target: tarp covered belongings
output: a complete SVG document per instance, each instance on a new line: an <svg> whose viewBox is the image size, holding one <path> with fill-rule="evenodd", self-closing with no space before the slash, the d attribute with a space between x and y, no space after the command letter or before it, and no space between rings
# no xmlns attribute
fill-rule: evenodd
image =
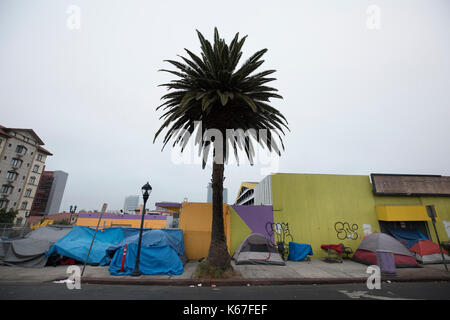
<svg viewBox="0 0 450 320"><path fill-rule="evenodd" d="M48 256L46 256L46 253L53 244L68 234L73 229L71 227L47 226L45 227L41 227L31 232L21 239L7 240L3 240L0 247L0 258L4 264L10 265L14 265L22 267L43 267L46 265Z"/></svg>
<svg viewBox="0 0 450 320"><path fill-rule="evenodd" d="M234 253L232 259L236 261L236 265L244 264L248 264L285 265L285 263L278 251L276 247L266 238L262 234L256 233L252 233L244 239Z"/></svg>
<svg viewBox="0 0 450 320"><path fill-rule="evenodd" d="M423 240L427 240L427 238L419 231L415 229L389 229L389 233L409 249L410 248L415 245L418 241Z"/></svg>
<svg viewBox="0 0 450 320"><path fill-rule="evenodd" d="M183 273L183 264L186 259L184 247L184 240L182 230L178 229L157 229L155 230L147 230L143 232L142 238L139 269L142 274L151 275L163 274L170 275L178 275ZM108 255L112 257L109 269L111 275L128 275L134 270L136 259L139 236L139 233L126 237L120 244L111 246L107 249ZM124 257L125 245L126 247L126 253Z"/></svg>
<svg viewBox="0 0 450 320"><path fill-rule="evenodd" d="M54 254L58 254L81 262L85 261L95 233L95 229L83 226L74 226L71 232L50 247L50 248L46 255L48 257ZM128 228L121 228L110 228L97 231L87 263L91 264L108 265L110 258L105 250L111 246L111 245L120 243L124 238L130 234L136 233L138 229Z"/></svg>
<svg viewBox="0 0 450 320"><path fill-rule="evenodd" d="M309 255L313 255L313 251L311 245L307 244L302 244L293 242L289 242L289 253L288 260L295 261L300 261L305 259Z"/></svg>
<svg viewBox="0 0 450 320"><path fill-rule="evenodd" d="M410 251L401 243L390 235L383 233L372 233L363 240L353 256L352 260L369 265L378 265L377 256L377 252L391 252L394 256L395 264L397 268L406 267L419 267L417 262Z"/></svg>

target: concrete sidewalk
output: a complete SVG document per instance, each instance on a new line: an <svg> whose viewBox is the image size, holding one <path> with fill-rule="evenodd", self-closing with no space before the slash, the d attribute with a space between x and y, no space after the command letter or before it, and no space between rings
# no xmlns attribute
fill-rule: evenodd
<svg viewBox="0 0 450 320"><path fill-rule="evenodd" d="M366 271L368 266L348 260L341 263L329 263L319 258L314 258L309 261L293 262L288 260L286 266L260 265L233 265L234 269L240 273L241 277L213 281L193 279L193 274L198 263L197 261L190 261L185 265L183 274L174 276L160 275L144 275L139 277L123 276L113 276L109 274L108 267L94 266L87 266L82 278L82 283L113 284L136 284L159 285L209 285L213 284L220 285L262 285L285 284L329 284L366 282L369 275ZM67 266L48 267L36 269L4 266L0 266L0 282L35 283L51 282L68 278ZM397 275L392 277L382 277L383 281L450 281L450 272L445 271L444 265L439 264L435 265L427 265L422 268L397 268Z"/></svg>

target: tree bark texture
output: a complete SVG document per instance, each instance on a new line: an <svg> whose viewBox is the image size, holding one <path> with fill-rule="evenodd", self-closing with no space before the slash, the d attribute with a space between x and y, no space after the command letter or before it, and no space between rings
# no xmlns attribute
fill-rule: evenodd
<svg viewBox="0 0 450 320"><path fill-rule="evenodd" d="M207 259L212 266L226 269L230 267L231 258L228 252L226 237L224 229L223 208L223 193L224 171L224 164L216 164L214 161L213 165L212 180L212 190L213 194L212 203L213 210L212 211L212 224L211 243Z"/></svg>

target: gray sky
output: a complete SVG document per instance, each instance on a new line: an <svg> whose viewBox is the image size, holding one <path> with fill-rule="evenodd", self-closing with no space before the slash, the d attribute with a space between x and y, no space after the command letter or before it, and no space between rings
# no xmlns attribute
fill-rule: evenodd
<svg viewBox="0 0 450 320"><path fill-rule="evenodd" d="M148 180L152 186L151 207L157 201L182 201L185 196L191 201L206 201L206 184L211 178L211 169L202 170L199 164L176 164L171 159L171 148L161 152L161 139L152 144L154 134L162 123L155 111L165 90L157 85L170 80L170 75L156 71L170 66L162 60L175 58L187 48L198 53L199 43L195 28L211 39L215 25L229 42L236 32L249 36L243 48L244 59L259 49L268 48L262 70L277 68L275 86L284 98L273 103L288 119L291 132L285 138L286 149L279 161L278 172L349 174L368 174L372 172L432 174L450 175L450 4L449 0L345 1L228 1L222 6L211 1L40 1L0 0L0 124L9 127L33 128L54 155L47 160L47 170L62 170L70 173L60 211L75 203L79 209L99 209L105 201L111 209L121 209L125 196L140 193L141 186ZM263 178L262 165L227 166L225 186L229 189L229 202L233 202L241 181L259 181ZM67 25L70 4L81 8L80 29L71 30ZM369 5L375 5L380 11L379 29L368 28L367 21L373 17Z"/></svg>

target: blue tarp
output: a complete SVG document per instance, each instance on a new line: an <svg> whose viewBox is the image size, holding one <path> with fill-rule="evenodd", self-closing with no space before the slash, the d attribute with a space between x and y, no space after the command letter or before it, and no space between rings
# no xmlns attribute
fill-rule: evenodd
<svg viewBox="0 0 450 320"><path fill-rule="evenodd" d="M82 226L74 226L71 232L50 247L46 254L47 258L53 254L58 254L84 263L90 248L95 231L95 229ZM130 228L108 228L110 229L98 230L87 263L90 264L108 265L110 258L106 252L107 248L114 244L120 243L129 233L133 233L134 229Z"/></svg>
<svg viewBox="0 0 450 320"><path fill-rule="evenodd" d="M295 261L300 261L304 259L309 255L313 255L313 251L311 245L307 244L302 244L293 242L289 242L289 253L288 260Z"/></svg>
<svg viewBox="0 0 450 320"><path fill-rule="evenodd" d="M139 268L142 274L154 275L157 274L178 275L183 273L183 264L182 259L185 254L184 249L184 240L182 230L172 229L162 229L158 230L147 230L143 232L141 248L140 264ZM110 246L107 251L112 258L109 269L111 275L128 275L133 271L135 266L139 234L134 234L125 238L120 244ZM125 244L127 245L127 250L124 265L124 272L120 272Z"/></svg>
<svg viewBox="0 0 450 320"><path fill-rule="evenodd" d="M413 246L420 240L428 240L420 231L415 229L411 230L403 229L389 229L389 231L392 235L395 238L409 249L409 248Z"/></svg>

